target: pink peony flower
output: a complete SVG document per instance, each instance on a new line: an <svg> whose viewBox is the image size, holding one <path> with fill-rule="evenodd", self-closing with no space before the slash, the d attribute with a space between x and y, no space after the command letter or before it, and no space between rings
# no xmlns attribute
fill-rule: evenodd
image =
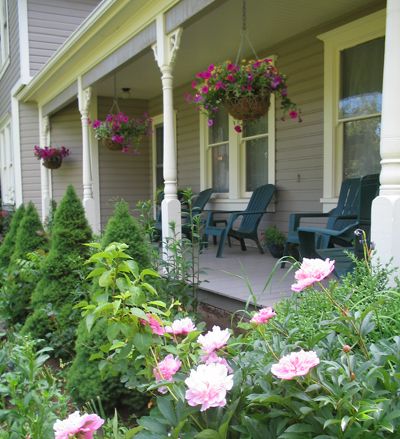
<svg viewBox="0 0 400 439"><path fill-rule="evenodd" d="M200 335L197 340L201 346L204 352L209 354L217 350L226 345L227 342L230 336L229 329L221 330L219 326L213 326L212 331L208 331L206 335Z"/></svg>
<svg viewBox="0 0 400 439"><path fill-rule="evenodd" d="M233 375L228 375L228 370L224 365L216 363L205 365L199 365L196 370L191 370L190 376L184 381L188 388L186 392L185 397L191 407L192 406L201 405L200 411L204 411L211 407L224 407L226 404L226 392L232 388L233 384Z"/></svg>
<svg viewBox="0 0 400 439"><path fill-rule="evenodd" d="M171 326L166 326L165 328L165 332L170 333L176 335L186 335L193 331L197 329L193 322L190 318L186 317L187 318L179 319L174 321Z"/></svg>
<svg viewBox="0 0 400 439"><path fill-rule="evenodd" d="M151 329L153 334L160 335L164 335L165 331L158 319L151 314L146 314L147 318L148 316L148 321L142 320L141 319L141 323L144 325L149 325Z"/></svg>
<svg viewBox="0 0 400 439"><path fill-rule="evenodd" d="M161 361L158 364L153 370L153 374L155 377L156 381L164 380L168 381L172 381L173 377L180 368L182 364L178 358L174 358L172 354L169 354Z"/></svg>
<svg viewBox="0 0 400 439"><path fill-rule="evenodd" d="M93 439L94 432L102 426L104 422L104 420L95 414L85 414L81 416L80 415L78 410L68 416L68 418L64 420L57 420L54 424L53 428L55 433L55 439L70 439L75 436L79 434L79 438L86 439Z"/></svg>
<svg viewBox="0 0 400 439"><path fill-rule="evenodd" d="M320 361L317 355L314 351L308 351L300 350L302 351L292 353L281 358L278 363L272 365L271 372L276 376L284 380L290 380L297 376L303 376L307 374L312 367L314 367L320 363Z"/></svg>
<svg viewBox="0 0 400 439"><path fill-rule="evenodd" d="M321 259L311 259L303 258L303 260L299 270L296 271L295 276L297 283L291 286L292 291L299 292L310 286L316 282L322 281L325 278L334 270L335 261L330 261L328 257L325 261Z"/></svg>
<svg viewBox="0 0 400 439"><path fill-rule="evenodd" d="M233 373L233 370L229 365L226 359L222 357L220 357L214 352L212 352L212 353L204 355L201 357L201 361L203 361L206 365L214 363L224 365L227 369L229 373Z"/></svg>
<svg viewBox="0 0 400 439"><path fill-rule="evenodd" d="M276 314L272 307L267 307L262 309L259 312L254 315L250 321L252 323L254 323L258 325L262 324L267 323L269 319L277 315Z"/></svg>

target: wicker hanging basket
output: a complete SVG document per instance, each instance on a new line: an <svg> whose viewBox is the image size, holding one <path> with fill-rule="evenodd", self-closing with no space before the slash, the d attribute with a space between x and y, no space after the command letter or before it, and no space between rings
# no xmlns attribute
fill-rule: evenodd
<svg viewBox="0 0 400 439"><path fill-rule="evenodd" d="M61 167L62 161L63 159L61 155L60 154L56 154L51 157L44 160L43 161L43 166L49 169L57 169Z"/></svg>
<svg viewBox="0 0 400 439"><path fill-rule="evenodd" d="M110 150L115 151L121 151L123 147L123 145L119 143L114 142L109 138L105 139L104 137L101 141L102 145L106 147Z"/></svg>
<svg viewBox="0 0 400 439"><path fill-rule="evenodd" d="M232 117L237 120L246 121L254 120L258 119L263 116L267 113L270 105L270 93L265 95L253 96L245 96L237 98L227 99L225 102L225 106L227 110Z"/></svg>

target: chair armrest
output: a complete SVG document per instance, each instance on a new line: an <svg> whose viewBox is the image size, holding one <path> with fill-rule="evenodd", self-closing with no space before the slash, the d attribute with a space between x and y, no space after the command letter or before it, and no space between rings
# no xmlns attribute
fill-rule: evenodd
<svg viewBox="0 0 400 439"><path fill-rule="evenodd" d="M309 212L310 213L304 212L306 213L293 213L289 215L289 225L288 229L290 233L290 231L295 231L299 228L301 219L304 218L327 218L332 213L328 212L327 213L317 212L313 213Z"/></svg>
<svg viewBox="0 0 400 439"><path fill-rule="evenodd" d="M328 229L324 228L306 227L300 227L298 230L300 236L300 233L311 233L334 237L341 237L352 234L355 229L359 226L359 222L355 222L351 224L342 229L338 230Z"/></svg>
<svg viewBox="0 0 400 439"><path fill-rule="evenodd" d="M214 214L229 214L229 215L237 213L242 213L239 211L229 211L217 210L208 211L208 212L206 224L208 226L213 226L214 218Z"/></svg>

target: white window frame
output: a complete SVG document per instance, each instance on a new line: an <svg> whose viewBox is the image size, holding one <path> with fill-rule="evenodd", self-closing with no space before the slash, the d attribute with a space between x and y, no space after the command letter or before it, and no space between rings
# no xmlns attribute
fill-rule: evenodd
<svg viewBox="0 0 400 439"><path fill-rule="evenodd" d="M10 62L9 32L8 7L8 0L0 0L0 78L3 76Z"/></svg>
<svg viewBox="0 0 400 439"><path fill-rule="evenodd" d="M324 44L324 149L323 172L323 197L320 201L323 205L324 213L336 206L342 178L343 164L343 122L339 118L340 78L340 52L344 50L380 37L385 36L386 9L376 12L317 36Z"/></svg>
<svg viewBox="0 0 400 439"><path fill-rule="evenodd" d="M0 168L1 190L2 205L15 205L15 187L14 164L12 130L11 117L8 115L0 121Z"/></svg>
<svg viewBox="0 0 400 439"><path fill-rule="evenodd" d="M245 187L246 183L245 166L245 141L241 133L237 133L234 129L235 123L233 116L229 116L229 134L228 138L229 148L229 193L215 193L210 203L210 207L222 210L243 210L247 205L252 192L246 192ZM212 186L212 159L211 148L208 140L209 132L206 115L200 113L200 167L201 171L200 178L201 191ZM264 136L268 138L268 183L275 184L275 97L272 93L268 115L268 133ZM270 205L267 211L274 211L274 206ZM250 138L256 138L262 136L253 136Z"/></svg>

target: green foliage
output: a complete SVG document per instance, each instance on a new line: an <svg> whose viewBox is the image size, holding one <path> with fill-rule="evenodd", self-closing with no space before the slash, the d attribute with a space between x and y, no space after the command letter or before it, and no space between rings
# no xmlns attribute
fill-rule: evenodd
<svg viewBox="0 0 400 439"><path fill-rule="evenodd" d="M286 243L286 238L284 234L274 225L267 228L264 233L264 242L269 245L273 245L282 246Z"/></svg>
<svg viewBox="0 0 400 439"><path fill-rule="evenodd" d="M48 243L36 208L31 201L26 209L23 217L19 224L16 236L14 249L7 272L4 279L0 294L0 306L2 310L2 317L8 320L10 324L23 323L28 313L31 296L40 275L40 269L39 264L41 260L39 255L46 251L48 247ZM35 250L39 253L34 254Z"/></svg>
<svg viewBox="0 0 400 439"><path fill-rule="evenodd" d="M74 303L78 302L85 294L86 286L84 281L85 275L83 268L83 263L89 253L89 248L83 245L91 240L91 232L85 216L83 207L72 186L69 186L55 214L52 235L51 249L43 265L43 275L33 292L32 299L33 314L27 318L23 330L24 334L30 332L34 337L46 339L55 350L55 355L64 356L73 351L74 339L74 329L78 325L79 316L77 312L68 314ZM63 341L62 352L57 348L56 344L59 339ZM70 307L66 311L65 307Z"/></svg>
<svg viewBox="0 0 400 439"><path fill-rule="evenodd" d="M45 366L45 362L49 359L49 348L37 349L37 343L28 337L15 336L13 340L3 343L0 348L0 430L4 439L19 439L23 438L42 439L54 439L53 425L57 418L65 418L68 412L69 400L61 393L61 383L58 377L52 373L50 369Z"/></svg>
<svg viewBox="0 0 400 439"><path fill-rule="evenodd" d="M3 270L7 268L14 250L17 233L20 223L25 213L25 208L22 204L16 211L13 216L8 232L4 239L2 244L0 247L0 269Z"/></svg>
<svg viewBox="0 0 400 439"><path fill-rule="evenodd" d="M104 248L113 242L122 242L128 245L126 253L134 259L138 263L140 268L150 267L150 244L143 229L135 218L129 213L129 205L124 201L120 201L115 205L115 209L106 226L103 238L101 243Z"/></svg>
<svg viewBox="0 0 400 439"><path fill-rule="evenodd" d="M47 250L47 240L44 234L43 227L36 208L32 202L30 202L25 210L25 213L19 225L16 237L14 250L10 262L13 263L18 259L25 258L28 253L35 251L39 249Z"/></svg>

